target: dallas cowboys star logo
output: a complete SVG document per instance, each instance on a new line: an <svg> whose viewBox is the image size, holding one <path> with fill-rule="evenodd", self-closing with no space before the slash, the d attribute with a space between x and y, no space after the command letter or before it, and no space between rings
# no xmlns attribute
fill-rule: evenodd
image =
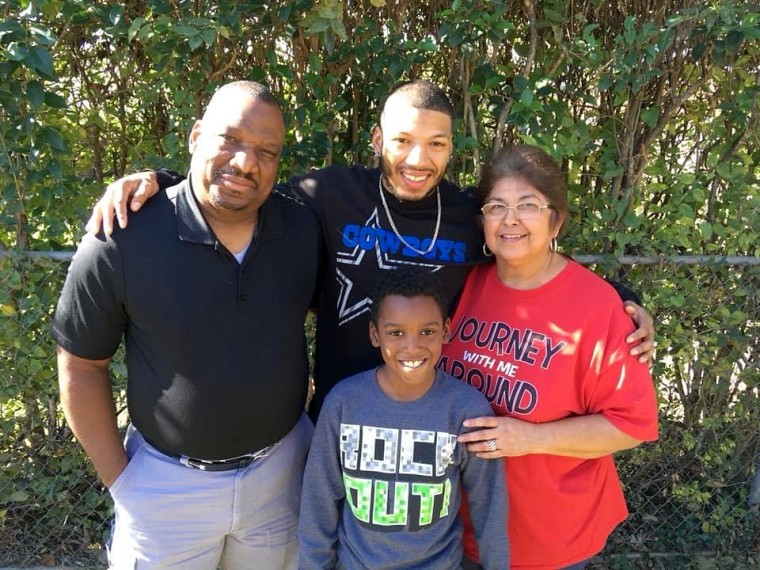
<svg viewBox="0 0 760 570"><path fill-rule="evenodd" d="M362 292L371 290L372 285L362 288L354 285L360 283L363 279L375 279L377 272L369 268L366 264L375 264L379 270L393 270L400 266L407 265L428 268L432 273L439 270L444 266L432 263L391 258L388 251L383 251L380 239L375 239L374 249L364 249L358 244L349 251L337 251L337 263L345 266L342 271L340 265L336 269L336 276L339 286L339 292L337 305L339 324L342 325L369 311L372 302L367 293ZM383 230L379 222L379 213L376 207L364 224L364 227Z"/></svg>

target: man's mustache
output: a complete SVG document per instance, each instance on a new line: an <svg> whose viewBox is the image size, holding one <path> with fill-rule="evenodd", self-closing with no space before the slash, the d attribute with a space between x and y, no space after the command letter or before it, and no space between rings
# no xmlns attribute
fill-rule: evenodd
<svg viewBox="0 0 760 570"><path fill-rule="evenodd" d="M245 173L235 168L221 168L214 171L214 176L217 177L224 175L228 175L237 177L245 179L252 182L256 182L255 181L250 173Z"/></svg>

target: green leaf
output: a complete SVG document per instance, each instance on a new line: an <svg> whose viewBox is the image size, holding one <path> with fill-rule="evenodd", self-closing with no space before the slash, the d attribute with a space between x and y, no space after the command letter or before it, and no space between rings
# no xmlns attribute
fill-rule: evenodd
<svg viewBox="0 0 760 570"><path fill-rule="evenodd" d="M6 35L22 37L25 35L25 30L23 26L18 22L12 19L9 19L4 21L0 21L0 39L3 39Z"/></svg>
<svg viewBox="0 0 760 570"><path fill-rule="evenodd" d="M37 2L33 1L29 1L28 5L24 10L19 13L19 17L21 20L34 19L39 18L39 12L37 8Z"/></svg>
<svg viewBox="0 0 760 570"><path fill-rule="evenodd" d="M599 24L590 24L585 26L582 33L584 39L587 43L592 44L596 44L596 39L593 34L594 31L600 27Z"/></svg>
<svg viewBox="0 0 760 570"><path fill-rule="evenodd" d="M706 196L705 189L699 186L695 186L691 191L691 195L695 203L699 203L703 202Z"/></svg>
<svg viewBox="0 0 760 570"><path fill-rule="evenodd" d="M30 102L32 109L39 109L43 105L45 98L45 91L42 83L36 80L30 80L27 85L27 96Z"/></svg>
<svg viewBox="0 0 760 570"><path fill-rule="evenodd" d="M203 45L203 38L199 35L195 35L188 38L188 43L192 51L196 50Z"/></svg>
<svg viewBox="0 0 760 570"><path fill-rule="evenodd" d="M330 20L322 19L314 19L307 24L305 29L308 35L315 35L324 32L330 28Z"/></svg>
<svg viewBox="0 0 760 570"><path fill-rule="evenodd" d="M650 128L654 128L657 124L659 117L660 112L658 107L651 107L641 112L641 117L645 124L647 124Z"/></svg>
<svg viewBox="0 0 760 570"><path fill-rule="evenodd" d="M9 497L10 501L15 502L23 502L27 501L29 497L28 493L27 493L23 491L15 491Z"/></svg>
<svg viewBox="0 0 760 570"><path fill-rule="evenodd" d="M217 33L226 39L230 39L233 34L231 29L229 27L225 26L218 26L217 29Z"/></svg>
<svg viewBox="0 0 760 570"><path fill-rule="evenodd" d="M742 26L741 30L745 37L745 39L753 39L760 38L760 24L753 25L749 24L748 25Z"/></svg>
<svg viewBox="0 0 760 570"><path fill-rule="evenodd" d="M714 44L712 56L713 56L715 62L718 66L722 66L725 62L726 56L726 47L724 41L719 41Z"/></svg>
<svg viewBox="0 0 760 570"><path fill-rule="evenodd" d="M181 24L172 27L172 30L177 34L184 37L192 37L198 35L198 29L189 25Z"/></svg>
<svg viewBox="0 0 760 570"><path fill-rule="evenodd" d="M332 31L342 40L344 41L347 39L347 35L345 27L341 20L336 19L331 21L330 26Z"/></svg>
<svg viewBox="0 0 760 570"><path fill-rule="evenodd" d="M717 174L726 180L730 180L732 177L732 172L730 164L724 162L722 163L718 163L715 168Z"/></svg>
<svg viewBox="0 0 760 570"><path fill-rule="evenodd" d="M425 38L418 43L417 46L418 49L425 52L435 52L439 49L433 40L429 38Z"/></svg>
<svg viewBox="0 0 760 570"><path fill-rule="evenodd" d="M150 23L146 23L148 24L142 26L139 30L137 34L137 40L144 40L152 35L153 29L153 25Z"/></svg>
<svg viewBox="0 0 760 570"><path fill-rule="evenodd" d="M11 42L6 49L8 56L11 61L22 61L26 59L29 55L28 49L24 45L17 42Z"/></svg>
<svg viewBox="0 0 760 570"><path fill-rule="evenodd" d="M683 293L679 292L675 292L674 294L669 297L671 304L676 307L680 307L684 306L685 302L685 297Z"/></svg>
<svg viewBox="0 0 760 570"><path fill-rule="evenodd" d="M632 16L627 16L624 22L624 30L623 35L628 45L633 45L636 34L636 31L634 27L635 22L635 18Z"/></svg>
<svg viewBox="0 0 760 570"><path fill-rule="evenodd" d="M120 24L123 17L124 7L119 5L114 6L110 6L107 11L107 16L108 20L112 25L116 26Z"/></svg>
<svg viewBox="0 0 760 570"><path fill-rule="evenodd" d="M503 80L503 79L500 75L496 74L491 76L486 79L485 87L486 89L490 89L500 84Z"/></svg>
<svg viewBox="0 0 760 570"><path fill-rule="evenodd" d="M63 172L60 163L56 162L51 162L48 167L48 171L50 175L59 180L63 178Z"/></svg>
<svg viewBox="0 0 760 570"><path fill-rule="evenodd" d="M128 42L131 42L139 32L145 22L145 17L138 17L133 21L128 30L127 34L127 38Z"/></svg>
<svg viewBox="0 0 760 570"><path fill-rule="evenodd" d="M622 215L626 211L628 204L627 200L621 199L617 199L612 202L613 209L618 216ZM620 243L624 243L628 238L627 234L621 234L625 237L617 236L624 240Z"/></svg>
<svg viewBox="0 0 760 570"><path fill-rule="evenodd" d="M40 129L37 135L37 138L48 145L51 149L61 151L66 151L66 146L62 136L59 131L52 127L47 126Z"/></svg>
<svg viewBox="0 0 760 570"><path fill-rule="evenodd" d="M48 51L41 47L35 46L30 49L29 53L30 57L33 62L33 67L39 74L51 79L57 79L56 75L53 60Z"/></svg>
<svg viewBox="0 0 760 570"><path fill-rule="evenodd" d="M691 56L694 60L698 60L702 58L706 51L706 46L701 43L694 46L691 50Z"/></svg>
<svg viewBox="0 0 760 570"><path fill-rule="evenodd" d="M209 47L213 46L216 40L217 36L217 30L213 28L206 28L201 31L201 36L205 44Z"/></svg>
<svg viewBox="0 0 760 570"><path fill-rule="evenodd" d="M328 54L332 54L335 44L334 35L330 33L325 32L323 35L323 41Z"/></svg>
<svg viewBox="0 0 760 570"><path fill-rule="evenodd" d="M742 31L738 30L734 30L728 34L725 41L726 47L726 51L732 55L734 55L738 53L744 39L744 35Z"/></svg>
<svg viewBox="0 0 760 570"><path fill-rule="evenodd" d="M610 180L622 174L624 170L623 165L618 163L614 161L609 161L605 164L605 168L603 172L603 180Z"/></svg>
<svg viewBox="0 0 760 570"><path fill-rule="evenodd" d="M459 29L454 29L452 33L447 36L447 40L450 46L454 47L458 46L464 42L465 38L465 33Z"/></svg>
<svg viewBox="0 0 760 570"><path fill-rule="evenodd" d="M545 19L549 22L560 23L564 23L564 14L554 10L548 7L544 7L543 12Z"/></svg>
<svg viewBox="0 0 760 570"><path fill-rule="evenodd" d="M50 29L43 25L39 24L34 25L30 26L30 32L35 41L39 44L47 46L55 44L56 37Z"/></svg>
<svg viewBox="0 0 760 570"><path fill-rule="evenodd" d="M681 203L678 208L678 212L685 221L689 221L693 220L694 216L694 210L690 205L685 203Z"/></svg>

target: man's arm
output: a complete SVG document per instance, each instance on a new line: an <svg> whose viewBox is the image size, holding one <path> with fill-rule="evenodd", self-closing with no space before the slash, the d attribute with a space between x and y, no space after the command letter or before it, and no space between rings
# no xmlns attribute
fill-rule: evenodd
<svg viewBox="0 0 760 570"><path fill-rule="evenodd" d="M106 236L110 236L113 231L113 220L115 215L121 229L127 228L128 208L133 212L137 212L146 201L162 190L180 183L185 177L175 171L163 168L156 171L145 171L125 176L108 185L105 192L93 208L91 215L85 227L87 233L98 234L102 228ZM276 185L278 191L299 202L308 202L309 192L300 188L298 179L294 179L286 183Z"/></svg>
<svg viewBox="0 0 760 570"><path fill-rule="evenodd" d="M127 465L127 456L122 444L118 431L108 369L109 360L89 360L75 356L59 346L57 352L58 372L62 406L69 426L92 462L99 477L106 487L110 487Z"/></svg>
<svg viewBox="0 0 760 570"><path fill-rule="evenodd" d="M614 288L624 303L624 307L626 312L637 326L637 330L630 334L626 339L626 343L633 346L629 349L630 356L638 356L638 362L643 363L652 360L655 346L654 339L655 331L652 317L642 306L642 301L637 293L622 283L607 277L603 278Z"/></svg>
<svg viewBox="0 0 760 570"><path fill-rule="evenodd" d="M127 227L127 204L132 212L137 212L145 202L157 193L160 189L172 186L182 181L184 177L173 171L160 168L158 172L146 171L126 176L109 184L104 194L95 205L85 228L88 233L98 234L102 226L105 235L110 236L113 231L113 221L115 213L119 226L123 229Z"/></svg>
<svg viewBox="0 0 760 570"><path fill-rule="evenodd" d="M638 328L626 337L625 342L630 345L629 354L632 356L638 356L638 363L644 363L652 360L655 347L655 331L652 317L644 308L632 301L625 301L624 306L624 310L632 319Z"/></svg>

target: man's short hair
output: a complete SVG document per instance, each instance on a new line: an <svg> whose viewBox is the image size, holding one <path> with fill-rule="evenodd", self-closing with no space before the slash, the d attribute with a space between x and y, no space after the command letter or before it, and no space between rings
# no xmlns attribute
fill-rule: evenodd
<svg viewBox="0 0 760 570"><path fill-rule="evenodd" d="M412 80L400 83L394 86L388 94L383 103L381 112L384 112L385 106L389 98L396 94L402 94L409 99L413 107L420 109L431 110L441 112L447 114L454 122L454 110L450 100L442 88L427 80Z"/></svg>
<svg viewBox="0 0 760 570"><path fill-rule="evenodd" d="M218 94L233 90L241 91L253 99L254 101L258 101L272 105L282 111L280 104L276 97L263 85L257 82L248 80L238 80L220 86L214 94L215 97Z"/></svg>
<svg viewBox="0 0 760 570"><path fill-rule="evenodd" d="M396 295L408 298L420 296L431 297L436 303L440 309L442 318L446 319L448 312L447 302L440 279L434 274L422 269L410 267L402 267L395 270L385 271L379 280L372 296L372 303L370 311L371 322L377 325L380 308L383 301L386 297Z"/></svg>

